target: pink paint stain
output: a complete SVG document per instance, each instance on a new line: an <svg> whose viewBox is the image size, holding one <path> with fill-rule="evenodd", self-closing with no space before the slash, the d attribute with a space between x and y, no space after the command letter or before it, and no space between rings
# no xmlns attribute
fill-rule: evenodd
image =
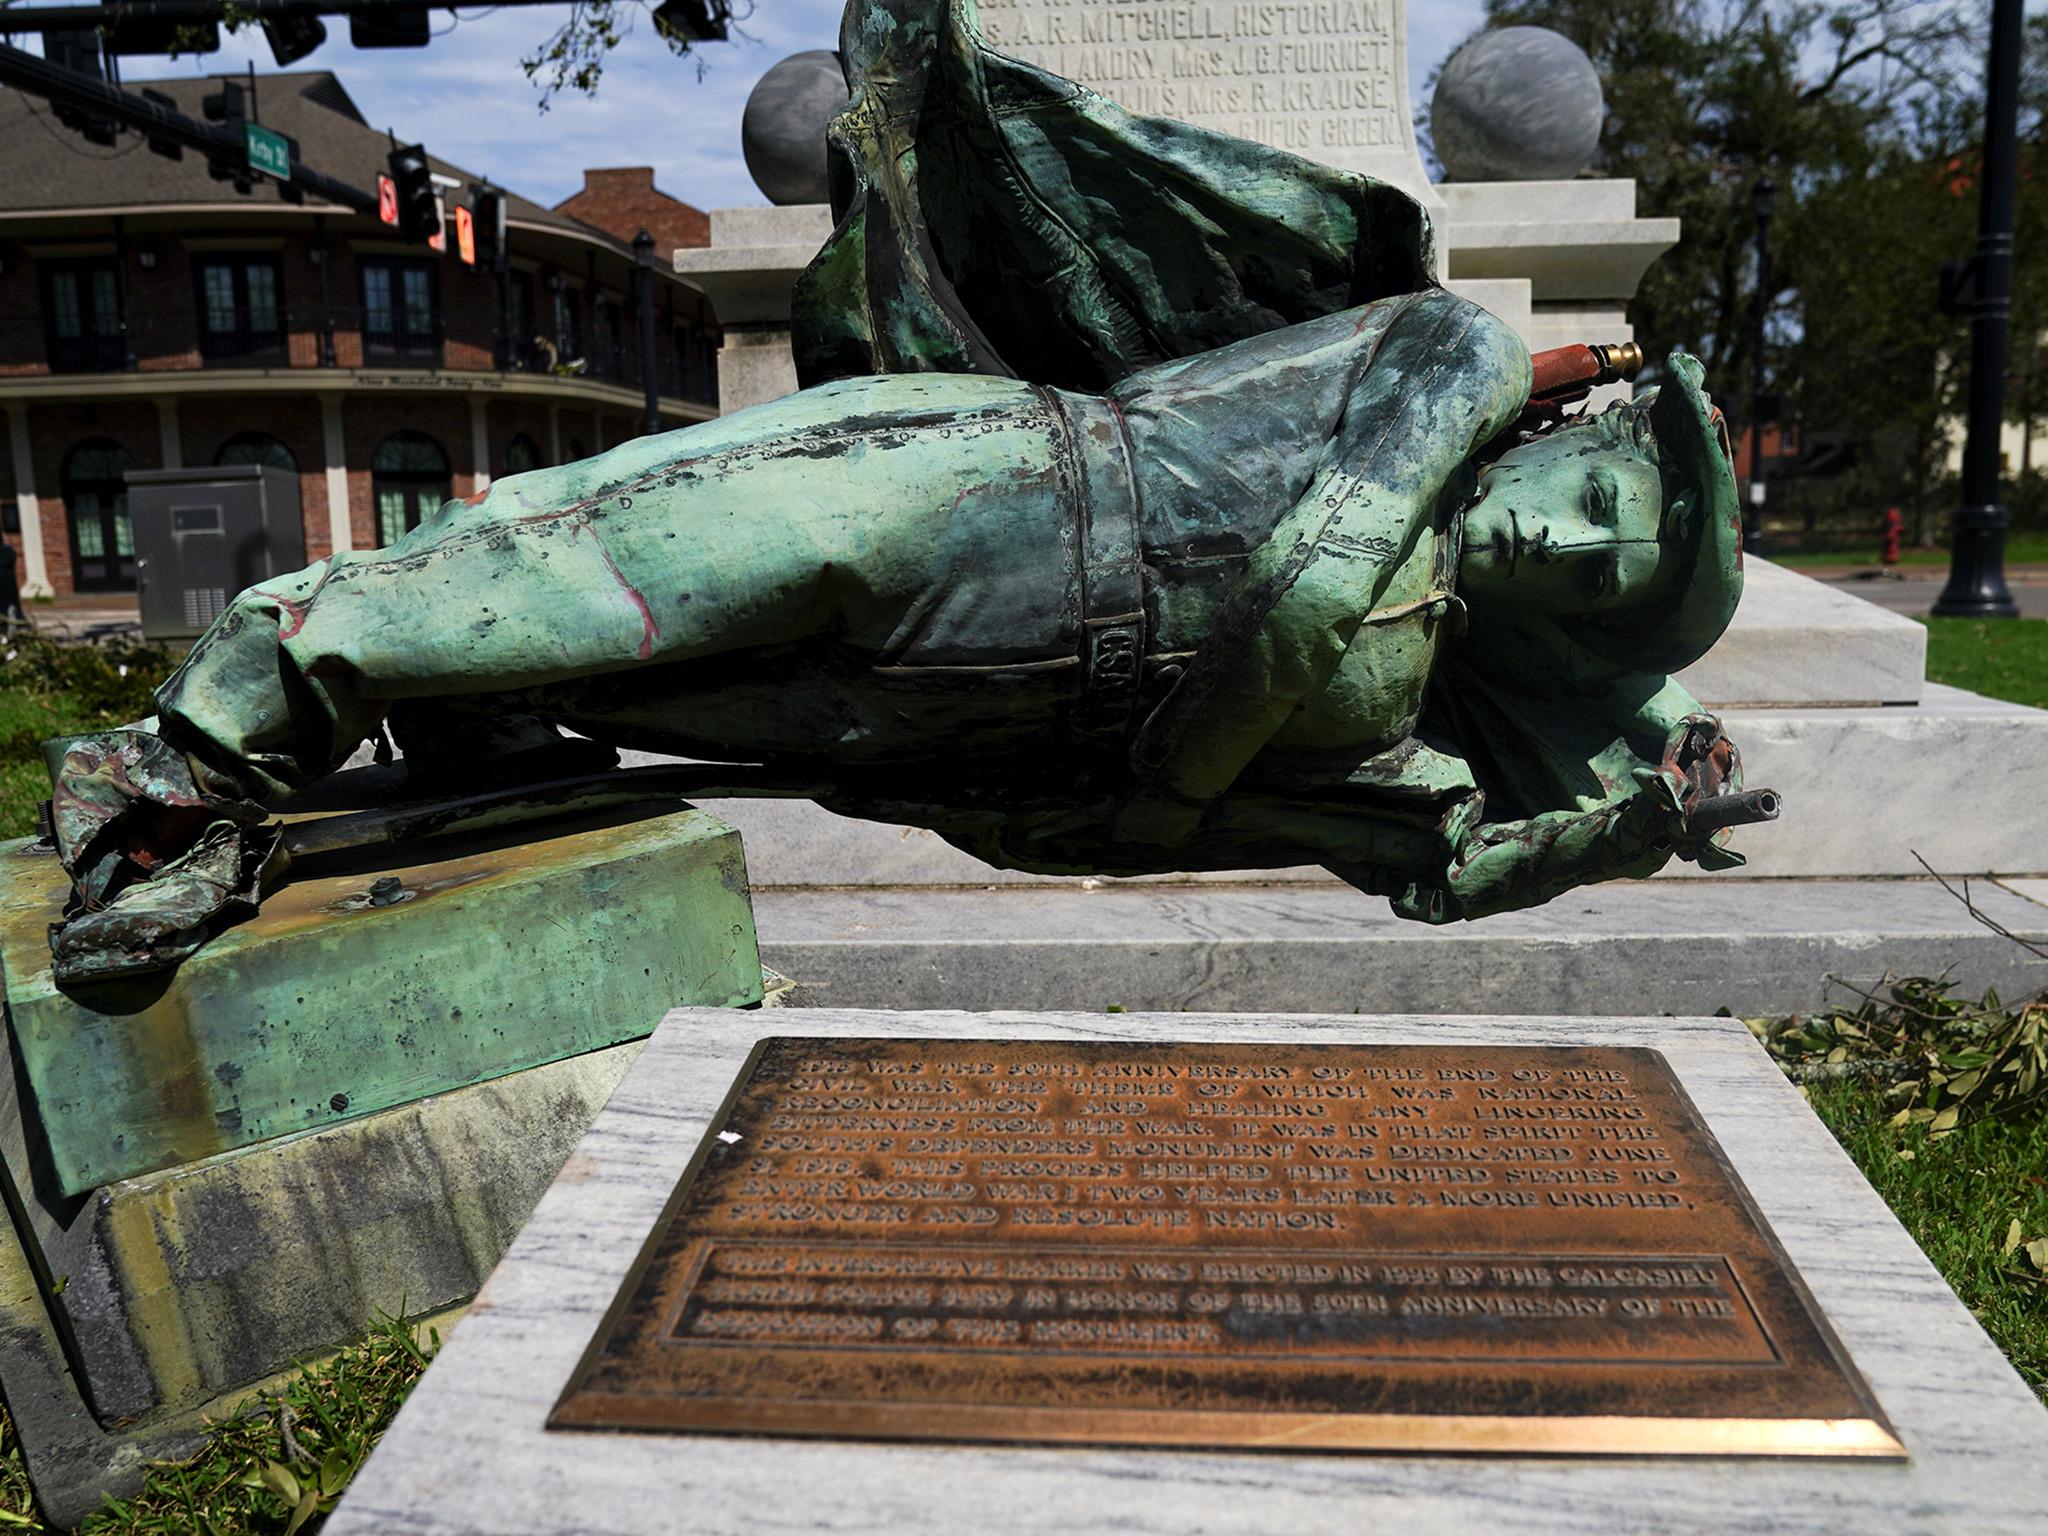
<svg viewBox="0 0 2048 1536"><path fill-rule="evenodd" d="M326 566L312 592L302 599L289 598L252 588L251 595L275 602L291 622L280 626L279 640L291 640L302 630L309 616L311 607L324 588L333 570L331 560Z"/></svg>
<svg viewBox="0 0 2048 1536"><path fill-rule="evenodd" d="M655 641L659 639L660 632L649 605L643 594L627 580L602 538L589 523L585 522L571 533L589 532L608 571L642 619L643 632L637 651L637 658L644 661L651 658Z"/></svg>

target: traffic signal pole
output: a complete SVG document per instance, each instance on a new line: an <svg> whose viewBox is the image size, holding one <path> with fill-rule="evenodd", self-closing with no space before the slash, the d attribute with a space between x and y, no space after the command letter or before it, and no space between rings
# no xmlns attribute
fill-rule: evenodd
<svg viewBox="0 0 2048 1536"><path fill-rule="evenodd" d="M193 119L155 101L125 92L101 79L66 69L12 46L0 45L0 83L79 111L94 114L141 131L151 138L187 147L223 164L246 165L249 151L245 135ZM379 209L376 191L357 188L293 161L289 178L276 178L322 201L374 216Z"/></svg>

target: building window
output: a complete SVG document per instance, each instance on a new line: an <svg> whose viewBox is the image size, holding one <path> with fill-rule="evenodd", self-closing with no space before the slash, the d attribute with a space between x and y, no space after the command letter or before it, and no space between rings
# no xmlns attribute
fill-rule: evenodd
<svg viewBox="0 0 2048 1536"><path fill-rule="evenodd" d="M553 310L553 339L556 355L548 365L551 372L581 372L582 368L580 339L580 294L557 280L552 294Z"/></svg>
<svg viewBox="0 0 2048 1536"><path fill-rule="evenodd" d="M506 307L505 318L507 341L506 355L512 367L524 370L542 369L540 341L534 326L533 288L531 275L523 272L513 272L506 285Z"/></svg>
<svg viewBox="0 0 2048 1536"><path fill-rule="evenodd" d="M109 439L97 438L78 443L62 464L61 489L67 512L71 543L74 588L81 591L133 590L137 580L125 474L133 463L126 449Z"/></svg>
<svg viewBox="0 0 2048 1536"><path fill-rule="evenodd" d="M530 436L522 433L511 438L504 448L502 473L508 476L530 472L541 467L541 456L537 445Z"/></svg>
<svg viewBox="0 0 2048 1536"><path fill-rule="evenodd" d="M432 438L416 431L402 431L387 438L372 457L372 479L379 546L392 544L451 499L452 487L446 454Z"/></svg>
<svg viewBox="0 0 2048 1536"><path fill-rule="evenodd" d="M118 279L112 258L44 264L45 308L50 367L55 372L117 371L126 365L126 346L122 335Z"/></svg>
<svg viewBox="0 0 2048 1536"><path fill-rule="evenodd" d="M438 300L438 271L434 262L411 259L379 258L360 262L363 302L362 331L366 360L438 368L441 356L441 330Z"/></svg>
<svg viewBox="0 0 2048 1536"><path fill-rule="evenodd" d="M271 434L260 432L245 432L232 437L221 445L214 458L215 465L257 465L298 473L297 459L287 445Z"/></svg>
<svg viewBox="0 0 2048 1536"><path fill-rule="evenodd" d="M274 257L204 257L196 262L199 297L201 352L208 362L261 362L282 360L283 326L280 297L280 266Z"/></svg>

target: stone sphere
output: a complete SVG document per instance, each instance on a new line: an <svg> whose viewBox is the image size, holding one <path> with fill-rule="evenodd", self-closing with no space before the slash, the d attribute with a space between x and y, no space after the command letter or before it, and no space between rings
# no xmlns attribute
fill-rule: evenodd
<svg viewBox="0 0 2048 1536"><path fill-rule="evenodd" d="M1601 82L1589 57L1570 39L1545 27L1512 26L1483 33L1461 48L1442 69L1430 106L1434 147L1449 180L1462 182L1570 179L1587 167L1597 147L1605 112Z"/></svg>
<svg viewBox="0 0 2048 1536"><path fill-rule="evenodd" d="M838 53L830 50L809 50L788 56L767 71L752 90L744 108L741 130L743 155L750 174L761 192L777 206L828 202L825 128L846 107L850 96Z"/></svg>

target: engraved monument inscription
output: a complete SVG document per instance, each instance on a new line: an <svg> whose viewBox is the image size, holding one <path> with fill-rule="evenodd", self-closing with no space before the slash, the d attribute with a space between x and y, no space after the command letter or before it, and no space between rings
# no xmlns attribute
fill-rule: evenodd
<svg viewBox="0 0 2048 1536"><path fill-rule="evenodd" d="M1405 0L980 0L978 11L985 34L996 48L1089 87L1134 112L1164 116L1271 145L1332 166L1379 176L1427 199L1434 199L1415 144L1407 84Z"/></svg>
<svg viewBox="0 0 2048 1536"><path fill-rule="evenodd" d="M666 1428L904 1438L1342 1448L1896 1456L1904 1453L1663 1059L1645 1050L782 1038L762 1042L557 1407L553 1427Z"/></svg>

